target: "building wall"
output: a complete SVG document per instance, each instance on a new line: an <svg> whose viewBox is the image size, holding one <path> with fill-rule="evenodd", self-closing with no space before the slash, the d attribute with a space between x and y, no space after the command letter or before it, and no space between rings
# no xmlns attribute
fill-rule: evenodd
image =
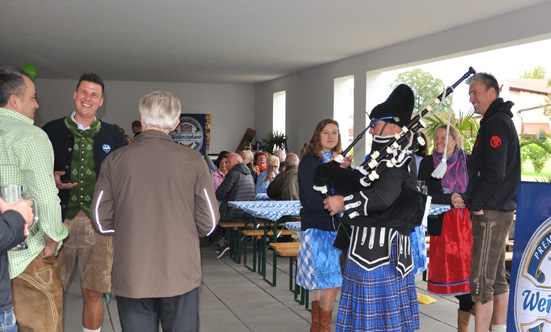
<svg viewBox="0 0 551 332"><path fill-rule="evenodd" d="M507 99L515 103L512 110L514 116L513 119L518 133L521 134L522 123L529 124L538 124L536 123L546 124L541 127L541 130L547 129L551 124L549 117L544 114L543 108L540 108L524 111L519 114L518 111L521 110L536 107L541 105L545 105L547 96L542 94L534 93L523 91L509 91Z"/></svg>
<svg viewBox="0 0 551 332"><path fill-rule="evenodd" d="M254 87L250 85L176 83L151 82L105 81L104 105L98 110L98 117L107 122L119 124L132 137L131 122L140 119L138 108L138 101L146 94L158 90L168 91L181 100L183 113L203 113L212 114L211 127L210 153L217 153L222 150L235 150L241 140L246 128L255 128L254 95ZM73 95L78 79L73 80L45 79L37 79L35 83L40 107L36 114L35 123L40 126L51 120L68 115L75 109Z"/></svg>

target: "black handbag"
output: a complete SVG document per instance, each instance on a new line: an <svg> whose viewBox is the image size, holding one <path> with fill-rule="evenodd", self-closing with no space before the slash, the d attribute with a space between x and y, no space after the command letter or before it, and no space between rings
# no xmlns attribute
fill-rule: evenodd
<svg viewBox="0 0 551 332"><path fill-rule="evenodd" d="M427 233L432 236L440 236L442 232L444 216L444 213L435 216L431 215L428 216L427 225Z"/></svg>

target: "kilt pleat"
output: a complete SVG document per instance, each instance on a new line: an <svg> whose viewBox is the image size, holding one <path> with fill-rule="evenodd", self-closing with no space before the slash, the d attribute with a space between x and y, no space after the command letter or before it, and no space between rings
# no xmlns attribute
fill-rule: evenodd
<svg viewBox="0 0 551 332"><path fill-rule="evenodd" d="M393 241L391 263L384 265L368 272L347 257L343 279L342 294L339 308L336 331L342 332L379 331L414 331L419 329L419 311L413 273L409 273L406 277L402 278L395 266L396 262L396 241Z"/></svg>

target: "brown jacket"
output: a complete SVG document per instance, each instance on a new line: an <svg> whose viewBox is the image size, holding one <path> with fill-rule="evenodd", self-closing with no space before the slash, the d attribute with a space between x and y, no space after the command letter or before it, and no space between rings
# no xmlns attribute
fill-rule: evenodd
<svg viewBox="0 0 551 332"><path fill-rule="evenodd" d="M298 167L294 166L287 168L284 172L279 174L275 178L270 184L267 189L267 195L271 198L275 200L299 200L298 172Z"/></svg>
<svg viewBox="0 0 551 332"><path fill-rule="evenodd" d="M110 154L103 163L95 189L92 205L92 223L97 232L104 233L114 233L114 261L112 273L112 290L115 295L133 298L170 297L184 294L198 287L201 281L201 269L199 239L214 229L219 218L216 199L207 165L199 152L174 143L168 135L159 131L147 130L137 137L133 143Z"/></svg>

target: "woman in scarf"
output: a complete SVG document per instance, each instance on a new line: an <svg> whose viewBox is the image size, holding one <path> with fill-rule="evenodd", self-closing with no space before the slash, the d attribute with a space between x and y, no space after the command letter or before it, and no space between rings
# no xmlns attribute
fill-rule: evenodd
<svg viewBox="0 0 551 332"><path fill-rule="evenodd" d="M267 160L268 156L267 152L259 151L255 153L254 158L254 163L257 171L257 175L258 175L267 169Z"/></svg>
<svg viewBox="0 0 551 332"><path fill-rule="evenodd" d="M458 321L458 331L469 331L469 322L473 305L470 293L469 279L471 263L472 239L471 225L468 208L466 208L461 194L465 192L468 182L467 160L468 156L462 149L462 142L458 130L450 124L449 129L448 143L446 148L446 132L447 125L440 125L435 133L433 154L426 157L421 162L418 176L419 180L424 180L433 203L451 205L453 209L438 216L434 223L435 227L429 225L430 243L430 254L428 280L428 290L434 294L454 296L459 300ZM442 162L445 153L447 168L442 180L431 176L436 167Z"/></svg>

